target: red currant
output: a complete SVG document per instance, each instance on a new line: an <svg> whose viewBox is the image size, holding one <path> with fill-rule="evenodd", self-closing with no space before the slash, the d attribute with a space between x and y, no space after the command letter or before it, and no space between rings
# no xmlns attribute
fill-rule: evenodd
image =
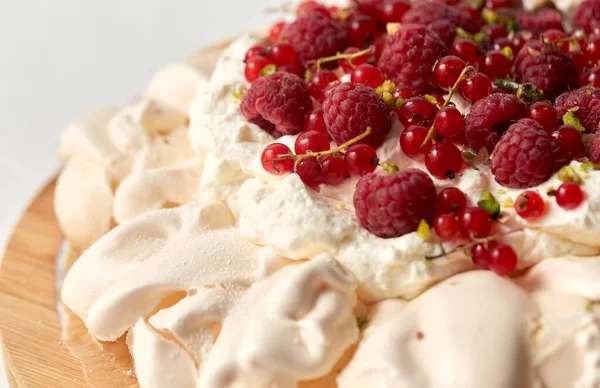
<svg viewBox="0 0 600 388"><path fill-rule="evenodd" d="M429 151L433 144L432 141L423 146L422 145L426 138L429 130L425 127L418 125L411 125L403 131L400 137L400 146L405 155L411 158L415 159L424 155Z"/></svg>
<svg viewBox="0 0 600 388"><path fill-rule="evenodd" d="M308 84L311 96L315 98L320 100L326 87L333 83L339 83L339 80L337 76L333 71L329 70L322 70L319 72L314 73L310 79L309 78Z"/></svg>
<svg viewBox="0 0 600 388"><path fill-rule="evenodd" d="M497 23L493 24L488 24L483 26L481 31L483 32L490 37L492 41L496 41L499 38L506 37L508 34L508 32L503 24L500 24Z"/></svg>
<svg viewBox="0 0 600 388"><path fill-rule="evenodd" d="M466 195L459 189L454 187L450 187L443 190L438 194L436 202L437 210L437 214L450 214L457 215L461 213L466 207Z"/></svg>
<svg viewBox="0 0 600 388"><path fill-rule="evenodd" d="M346 163L343 158L332 156L334 155L326 155L321 161L322 183L330 185L337 185L343 182L349 175L348 167Z"/></svg>
<svg viewBox="0 0 600 388"><path fill-rule="evenodd" d="M546 42L552 43L566 53L570 53L570 43L565 40L569 36L566 32L559 30L555 29L547 30L541 34L542 39Z"/></svg>
<svg viewBox="0 0 600 388"><path fill-rule="evenodd" d="M591 85L595 87L600 87L600 66L595 66L589 70L584 78L584 82L582 82L582 85Z"/></svg>
<svg viewBox="0 0 600 388"><path fill-rule="evenodd" d="M585 154L585 146L584 146L581 133L573 127L564 125L558 127L551 135L552 139L558 146L560 151L557 157L557 163L560 165L565 165L571 162L572 160L582 158Z"/></svg>
<svg viewBox="0 0 600 388"><path fill-rule="evenodd" d="M386 43L387 42L388 34L384 32L379 34L373 38L370 45L372 55L374 58L376 63L378 61L380 57Z"/></svg>
<svg viewBox="0 0 600 388"><path fill-rule="evenodd" d="M455 56L447 56L440 59L434 66L432 77L434 83L439 87L443 89L448 90L455 84L464 68L466 67L466 63L461 59Z"/></svg>
<svg viewBox="0 0 600 388"><path fill-rule="evenodd" d="M322 171L321 166L319 162L316 157L310 157L301 160L298 164L296 168L296 172L304 183L308 186L314 189L318 189L318 187L322 182Z"/></svg>
<svg viewBox="0 0 600 388"><path fill-rule="evenodd" d="M352 174L360 176L374 171L379 163L379 160L377 156L376 151L373 147L365 144L355 144L348 148L345 156L345 160L349 170Z"/></svg>
<svg viewBox="0 0 600 388"><path fill-rule="evenodd" d="M280 21L272 26L269 32L269 36L272 42L273 41L274 42L279 41L280 36L284 28L286 27L287 23L283 21Z"/></svg>
<svg viewBox="0 0 600 388"><path fill-rule="evenodd" d="M252 58L253 58L260 55L264 55L266 52L266 47L262 45L256 45L252 47L246 52L245 58L245 62L246 62Z"/></svg>
<svg viewBox="0 0 600 388"><path fill-rule="evenodd" d="M490 262L489 266L491 270L500 276L505 276L509 274L514 271L517 267L518 262L518 258L514 250L510 245L500 244L490 250Z"/></svg>
<svg viewBox="0 0 600 388"><path fill-rule="evenodd" d="M401 98L404 100L406 100L412 97L418 96L419 94L418 92L414 87L410 86L398 85L392 93L393 97L396 99Z"/></svg>
<svg viewBox="0 0 600 388"><path fill-rule="evenodd" d="M584 56L586 60L588 65L594 67L592 66L600 65L600 36L593 36L588 39L583 48Z"/></svg>
<svg viewBox="0 0 600 388"><path fill-rule="evenodd" d="M490 235L493 223L489 214L486 210L478 207L471 207L466 209L459 217L459 224L462 235L467 238L484 238Z"/></svg>
<svg viewBox="0 0 600 388"><path fill-rule="evenodd" d="M247 61L244 72L246 80L249 82L253 82L260 77L260 73L265 66L273 64L272 59L262 56L255 56Z"/></svg>
<svg viewBox="0 0 600 388"><path fill-rule="evenodd" d="M525 191L519 195L514 204L515 211L521 218L528 219L535 219L540 217L544 214L545 206L543 198L535 191L529 190Z"/></svg>
<svg viewBox="0 0 600 388"><path fill-rule="evenodd" d="M278 65L277 71L280 72L284 72L294 74L302 77L305 72L305 68L304 67L300 61L296 61L295 63L291 64L286 64L279 66Z"/></svg>
<svg viewBox="0 0 600 388"><path fill-rule="evenodd" d="M579 185L573 182L564 182L558 189L556 193L556 198L558 205L564 209L569 210L575 209L581 205L585 199L585 195L583 191Z"/></svg>
<svg viewBox="0 0 600 388"><path fill-rule="evenodd" d="M512 61L508 58L501 52L496 50L493 50L486 53L482 61L482 71L491 78L495 79L500 78L506 78L510 74L512 65Z"/></svg>
<svg viewBox="0 0 600 388"><path fill-rule="evenodd" d="M535 37L536 35L529 31L519 31L515 33L515 34L512 41L514 48L513 52L516 54L524 45L527 41Z"/></svg>
<svg viewBox="0 0 600 388"><path fill-rule="evenodd" d="M360 16L366 16L370 17L373 21L378 22L383 22L383 14L381 10L382 6L382 1L363 1L365 0L357 2L357 5L355 15Z"/></svg>
<svg viewBox="0 0 600 388"><path fill-rule="evenodd" d="M465 123L462 114L455 107L447 106L440 109L436 115L433 124L435 130L439 135L445 138L451 138L457 135L463 131Z"/></svg>
<svg viewBox="0 0 600 388"><path fill-rule="evenodd" d="M297 56L295 50L290 44L286 43L278 43L272 47L270 51L270 55L276 65L279 66L289 64L293 64L297 61Z"/></svg>
<svg viewBox="0 0 600 388"><path fill-rule="evenodd" d="M478 61L479 52L480 48L473 40L465 38L460 38L453 43L451 50L451 54L462 59L464 61L472 65L476 64Z"/></svg>
<svg viewBox="0 0 600 388"><path fill-rule="evenodd" d="M393 1L389 1L383 4L382 10L384 18L385 23L400 23L403 15L411 8L411 2L404 0L395 0Z"/></svg>
<svg viewBox="0 0 600 388"><path fill-rule="evenodd" d="M362 48L369 44L373 39L379 32L379 29L376 22L370 17L366 15L359 15L352 16L348 25L348 32L352 41L357 47Z"/></svg>
<svg viewBox="0 0 600 388"><path fill-rule="evenodd" d="M304 131L308 132L309 131L315 131L325 133L327 133L324 117L324 113L322 107L318 106L313 108L307 115L304 122Z"/></svg>
<svg viewBox="0 0 600 388"><path fill-rule="evenodd" d="M493 87L492 82L489 77L484 74L480 73L476 73L471 75L464 81L460 85L460 90L462 95L468 100L472 102L478 101L488 96L492 93Z"/></svg>
<svg viewBox="0 0 600 388"><path fill-rule="evenodd" d="M550 133L555 130L558 124L558 115L554 107L546 103L538 102L533 104L530 108L530 112L529 114L530 118L534 120L543 126L546 131Z"/></svg>
<svg viewBox="0 0 600 388"><path fill-rule="evenodd" d="M427 153L425 157L425 164L427 169L430 174L439 179L453 179L456 173L462 169L463 165L463 160L461 151L452 143L444 141L433 145Z"/></svg>
<svg viewBox="0 0 600 388"><path fill-rule="evenodd" d="M328 151L330 148L330 144L327 136L324 132L312 131L308 131L300 134L296 139L294 146L294 150L297 155L305 154L309 151L316 152Z"/></svg>
<svg viewBox="0 0 600 388"><path fill-rule="evenodd" d="M358 66L365 64L369 61L370 55L366 54L355 58L350 61L347 59L342 59L339 63L341 67L345 73L350 73ZM345 55L354 54L362 50L355 47L351 47L346 49L343 53Z"/></svg>
<svg viewBox="0 0 600 388"><path fill-rule="evenodd" d="M401 123L406 127L413 124L417 124L426 126L430 125L437 111L437 107L423 97L417 96L406 100L404 104L395 110Z"/></svg>
<svg viewBox="0 0 600 388"><path fill-rule="evenodd" d="M490 261L490 249L495 248L499 244L494 240L493 240L486 243L482 243L474 245L471 249L471 252L473 263L480 268L485 270L489 269Z"/></svg>
<svg viewBox="0 0 600 388"><path fill-rule="evenodd" d="M294 163L294 159L286 159L278 161L274 161L282 155L293 153L286 145L279 143L274 143L267 146L263 151L261 157L261 164L266 171L274 175L282 175L290 173L293 169Z"/></svg>
<svg viewBox="0 0 600 388"><path fill-rule="evenodd" d="M485 3L485 7L491 10L496 10L502 8L512 8L513 3L512 0L487 0Z"/></svg>
<svg viewBox="0 0 600 388"><path fill-rule="evenodd" d="M372 65L368 64L362 64L353 70L351 76L351 82L359 84L363 84L372 88L376 88L382 84L384 79L382 74L380 70L376 67Z"/></svg>
<svg viewBox="0 0 600 388"><path fill-rule="evenodd" d="M464 3L459 5L458 6L459 11L466 15L468 15L471 19L475 20L479 20L481 17L480 12L469 4L468 3Z"/></svg>
<svg viewBox="0 0 600 388"><path fill-rule="evenodd" d="M448 240L455 236L458 231L459 227L458 222L455 217L449 214L443 214L435 218L434 223L434 229L437 235L444 240Z"/></svg>
<svg viewBox="0 0 600 388"><path fill-rule="evenodd" d="M500 51L505 48L508 47L512 50L514 51L514 47L513 46L512 41L505 37L500 37L494 41L493 49L496 50Z"/></svg>

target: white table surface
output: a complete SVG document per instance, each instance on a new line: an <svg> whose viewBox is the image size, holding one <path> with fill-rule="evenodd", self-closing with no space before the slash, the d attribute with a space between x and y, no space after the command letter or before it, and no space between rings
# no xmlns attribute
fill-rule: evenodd
<svg viewBox="0 0 600 388"><path fill-rule="evenodd" d="M193 50L251 29L268 25L281 16L263 12L266 7L280 5L282 0L55 0L0 0L0 183L0 252L4 251L5 242L20 213L41 185L59 167L54 156L61 130L73 119L91 110L107 105L121 105L131 96L143 91L152 74L163 65L181 58ZM0 388L8 387L3 371L4 367L0 356Z"/></svg>

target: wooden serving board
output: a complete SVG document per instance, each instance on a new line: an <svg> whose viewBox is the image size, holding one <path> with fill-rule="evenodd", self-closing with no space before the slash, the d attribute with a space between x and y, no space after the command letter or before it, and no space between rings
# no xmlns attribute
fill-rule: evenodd
<svg viewBox="0 0 600 388"><path fill-rule="evenodd" d="M111 344L101 344L91 338L80 320L68 312L65 316L65 324L70 326L70 345L75 354L82 357L86 371L79 359L72 354L62 341L62 329L57 312L58 292L57 288L58 256L64 241L64 237L59 227L53 207L56 178L43 187L22 216L8 242L0 270L0 333L8 378L12 388L49 388L132 387L137 385L131 370L126 345L122 342ZM186 61L195 64L205 71L207 75L211 73L219 54L232 40L228 40L203 49L187 57ZM69 262L77 258L74 251L66 255ZM88 383L87 375L94 384Z"/></svg>

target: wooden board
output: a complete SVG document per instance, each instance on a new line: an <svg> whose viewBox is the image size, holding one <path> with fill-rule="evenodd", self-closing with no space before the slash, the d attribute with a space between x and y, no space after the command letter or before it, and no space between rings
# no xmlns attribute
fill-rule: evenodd
<svg viewBox="0 0 600 388"><path fill-rule="evenodd" d="M62 342L61 337L62 330L56 309L57 303L56 277L57 269L56 259L64 239L58 225L53 206L56 179L45 185L26 210L9 240L0 269L0 332L8 379L12 388L52 388L129 387L137 385L131 371L130 358L124 343L102 344L93 340L79 319L67 311L65 323L70 327L70 345L75 353L82 358L87 374L79 359L74 356ZM232 40L228 40L198 51L187 57L186 61L197 65L208 74L212 71L218 55ZM93 384L87 383L86 374ZM72 261L77 257L71 254Z"/></svg>

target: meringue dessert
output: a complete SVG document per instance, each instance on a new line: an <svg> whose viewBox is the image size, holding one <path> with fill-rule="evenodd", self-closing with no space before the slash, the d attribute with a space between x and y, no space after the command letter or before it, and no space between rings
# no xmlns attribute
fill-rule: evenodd
<svg viewBox="0 0 600 388"><path fill-rule="evenodd" d="M489 0L482 4L396 0L302 3L266 34L244 34L222 50L210 75L195 56L159 71L142 97L119 109L106 108L80 119L65 129L58 152L64 165L55 190L55 212L75 260L59 290L67 314L75 318L100 352L106 370L113 368L109 349L119 349L126 383L90 383L97 386L139 386L143 388L339 387L474 388L600 388L600 184L600 0L556 5ZM90 372L78 349L71 323L64 326L65 341Z"/></svg>

